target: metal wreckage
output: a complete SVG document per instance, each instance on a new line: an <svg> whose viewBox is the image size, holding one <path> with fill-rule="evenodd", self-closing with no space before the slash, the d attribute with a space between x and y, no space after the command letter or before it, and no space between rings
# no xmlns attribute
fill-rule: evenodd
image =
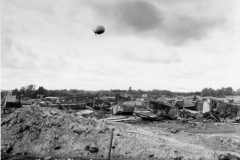
<svg viewBox="0 0 240 160"><path fill-rule="evenodd" d="M143 120L151 120L155 121L166 120L174 120L178 119L184 121L204 121L221 122L225 122L240 123L240 99L236 96L228 97L224 98L208 97L199 97L195 96L185 97L178 97L170 98L163 96L159 98L137 98L134 100L133 96L129 94L125 94L117 93L115 97L111 97L95 95L72 97L48 97L22 102L20 96L16 97L17 96L7 95L5 99L2 103L2 113L11 113L14 109L19 108L23 105L39 104L42 107L53 107L71 112L72 111L82 110L89 109L88 113L97 112L95 113L103 115L105 114L109 116L116 115L133 115L139 117Z"/></svg>
<svg viewBox="0 0 240 160"><path fill-rule="evenodd" d="M41 97L37 99L25 99L20 96L7 95L2 103L1 125L2 131L2 159L9 159L13 158L24 159L35 159L38 157L46 157L42 159L62 159L58 157L91 157L86 159L114 159L176 159L178 160L187 159L215 159L222 160L227 158L231 160L239 159L239 136L235 136L238 132L234 133L232 136L215 134L210 136L201 134L190 134L183 132L177 128L169 128L170 123L176 121L179 123L191 125L204 124L217 124L216 127L222 128L227 126L219 126L219 124L226 124L237 127L233 130L237 131L240 121L240 97L229 97L223 98L190 96L192 97L168 97L162 96L158 98L149 98L145 97L139 98L135 98L129 94L118 93L113 97L109 97L102 94L94 95L71 97ZM147 126L138 128L137 123L147 122ZM168 128L158 127L153 127L161 123ZM156 148L161 148L156 151ZM34 158L31 155L37 156Z"/></svg>

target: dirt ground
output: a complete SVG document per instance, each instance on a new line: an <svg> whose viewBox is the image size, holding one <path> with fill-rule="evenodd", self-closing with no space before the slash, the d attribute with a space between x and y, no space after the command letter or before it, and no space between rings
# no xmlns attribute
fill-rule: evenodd
<svg viewBox="0 0 240 160"><path fill-rule="evenodd" d="M191 133L211 134L215 134L222 133L220 134L228 133L239 134L240 136L240 124L223 123L207 122L209 123L198 122L197 121L195 125L191 125L193 124L187 122L185 123L180 122L176 120L172 121L162 121L164 122L158 121L143 121L131 124L141 127L147 127L149 126L159 128L174 128L183 131Z"/></svg>
<svg viewBox="0 0 240 160"><path fill-rule="evenodd" d="M219 123L197 123L197 124L193 126L192 124L186 123L185 124L175 121L168 121L164 122L139 122L133 125L140 126L141 126L141 128L146 130L150 130L157 133L160 130L171 131L172 128L181 132L174 134L171 136L183 142L185 142L202 145L203 146L212 150L229 151L240 153L240 125L233 124Z"/></svg>
<svg viewBox="0 0 240 160"><path fill-rule="evenodd" d="M109 146L111 134L111 129L114 128L114 132L111 159L140 159L144 160L148 159L171 160L217 160L219 155L228 153L240 157L240 125L209 123L205 124L199 123L194 126L190 124L183 124L176 121L160 122L140 122L128 124L124 123L101 120L94 120L90 118L85 118L78 114L73 113L69 114L57 109L51 108L43 108L36 105L34 106L26 106L16 110L10 115L2 119L1 124L1 151L13 154L25 154L39 157L70 158L90 157L91 158L106 159L108 155Z"/></svg>

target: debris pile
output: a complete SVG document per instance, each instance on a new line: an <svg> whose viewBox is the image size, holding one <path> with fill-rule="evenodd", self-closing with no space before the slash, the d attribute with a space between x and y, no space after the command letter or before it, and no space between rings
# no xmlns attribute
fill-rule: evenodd
<svg viewBox="0 0 240 160"><path fill-rule="evenodd" d="M238 156L232 155L228 153L229 154L221 155L218 157L218 160L240 160L240 158L236 157Z"/></svg>
<svg viewBox="0 0 240 160"><path fill-rule="evenodd" d="M2 134L1 151L8 154L24 155L42 157L50 157L63 159L81 157L85 157L107 159L109 150L111 134L111 129L115 128L112 146L111 159L175 159L181 157L184 159L216 159L221 155L225 155L229 153L238 157L240 156L239 145L240 140L238 136L228 137L229 141L226 141L226 145L221 148L214 148L203 143L210 143L211 140L219 140L219 135L203 136L199 138L198 135L191 135L175 129L171 129L170 132L160 128L150 128L142 129L136 126L111 121L105 122L94 120L90 118L85 118L77 114L69 113L55 108L41 107L37 105L30 105L17 109L8 116L2 119L1 128Z"/></svg>
<svg viewBox="0 0 240 160"><path fill-rule="evenodd" d="M82 156L84 157L89 155L89 152L84 151L84 148L88 145L95 145L102 144L107 146L107 141L109 129L105 124L99 123L94 120L85 118L78 115L70 114L62 111L55 108L43 108L37 105L33 105L31 106L25 106L19 109L17 109L7 117L3 119L1 124L2 134L2 141L1 146L2 152L11 153L28 153L33 154L36 156L45 157L49 155L57 157L74 156ZM106 156L105 152L102 149L98 152Z"/></svg>
<svg viewBox="0 0 240 160"><path fill-rule="evenodd" d="M180 119L181 121L198 122L210 121L211 122L220 122L239 123L240 111L240 104L236 103L232 103L232 101L228 101L227 99L221 98L209 97L211 98L205 97L199 97L193 96L195 97L186 97L182 99L169 99L162 97L158 99L154 100L150 100L149 107L152 109L153 113L159 113L159 112L163 113L163 110L165 114L162 114L163 118L161 119Z"/></svg>

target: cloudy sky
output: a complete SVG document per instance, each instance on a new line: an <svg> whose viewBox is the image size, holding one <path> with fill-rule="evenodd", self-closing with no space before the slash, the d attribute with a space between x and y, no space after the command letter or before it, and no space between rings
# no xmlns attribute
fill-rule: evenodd
<svg viewBox="0 0 240 160"><path fill-rule="evenodd" d="M78 89L91 90L128 89L131 85L133 89L139 89L150 90L155 89L177 91L199 91L206 87L218 88L231 86L235 90L240 88L240 4L239 0L120 0L53 0L49 1L43 0L1 0L1 89L12 89L31 84L42 86L47 89ZM106 29L104 34L95 37L93 30L99 25L103 25Z"/></svg>

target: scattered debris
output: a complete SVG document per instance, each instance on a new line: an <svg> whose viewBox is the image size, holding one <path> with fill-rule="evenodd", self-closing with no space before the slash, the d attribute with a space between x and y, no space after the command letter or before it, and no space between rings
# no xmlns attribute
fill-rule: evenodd
<svg viewBox="0 0 240 160"><path fill-rule="evenodd" d="M40 101L36 101L34 105L23 105L14 109L10 114L2 116L1 128L2 130L2 138L1 149L4 156L14 155L23 156L18 159L23 159L30 155L34 155L37 157L45 157L45 159L55 159L52 157L57 157L62 156L71 158L79 156L84 157L91 157L106 158L108 154L108 149L113 149L110 156L116 159L125 159L132 156L139 157L136 159L155 159L162 158L180 160L185 158L190 159L201 159L204 151L206 159L211 159L217 155L219 160L222 159L238 160L239 151L235 151L236 147L230 148L229 146L222 149L215 148L211 150L206 150L205 144L212 138L205 139L205 141L195 140L197 135L185 135L184 130L180 127L176 126L154 129L154 124L165 122L166 126L175 121L180 125L187 125L192 129L204 129L209 124L234 124L239 125L240 121L240 105L231 102L213 98L207 99L202 99L197 97L180 99L162 97L158 99L144 99L140 101L134 101L130 95L125 95L119 94L112 98L102 96L61 98L48 97ZM139 129L131 124L125 123L146 123L152 124L145 128ZM109 148L109 140L111 136L110 128L116 128L116 133L112 144ZM153 152L155 147L162 148L160 153ZM176 155L174 149L184 154ZM197 154L194 156L189 154L191 151ZM170 147L172 151L166 154ZM235 144L240 140L236 138ZM187 144L182 143L187 139ZM226 142L222 140L227 145L231 142ZM232 153L226 154L227 150Z"/></svg>
<svg viewBox="0 0 240 160"><path fill-rule="evenodd" d="M99 151L99 149L97 147L88 145L85 147L85 150L91 152L91 153L95 153Z"/></svg>
<svg viewBox="0 0 240 160"><path fill-rule="evenodd" d="M103 119L106 121L117 122L128 122L129 123L136 122L140 121L140 119L134 116L122 116L124 115L120 116L116 115L117 116L113 116L108 118Z"/></svg>
<svg viewBox="0 0 240 160"><path fill-rule="evenodd" d="M143 119L144 120L159 120L157 114L154 114L150 111L134 111L133 115L134 113L134 115L139 117Z"/></svg>
<svg viewBox="0 0 240 160"><path fill-rule="evenodd" d="M170 129L171 133L176 133L180 131L177 129L172 128Z"/></svg>
<svg viewBox="0 0 240 160"><path fill-rule="evenodd" d="M229 153L227 154L223 154L218 156L218 160L240 160L240 157L238 157Z"/></svg>

